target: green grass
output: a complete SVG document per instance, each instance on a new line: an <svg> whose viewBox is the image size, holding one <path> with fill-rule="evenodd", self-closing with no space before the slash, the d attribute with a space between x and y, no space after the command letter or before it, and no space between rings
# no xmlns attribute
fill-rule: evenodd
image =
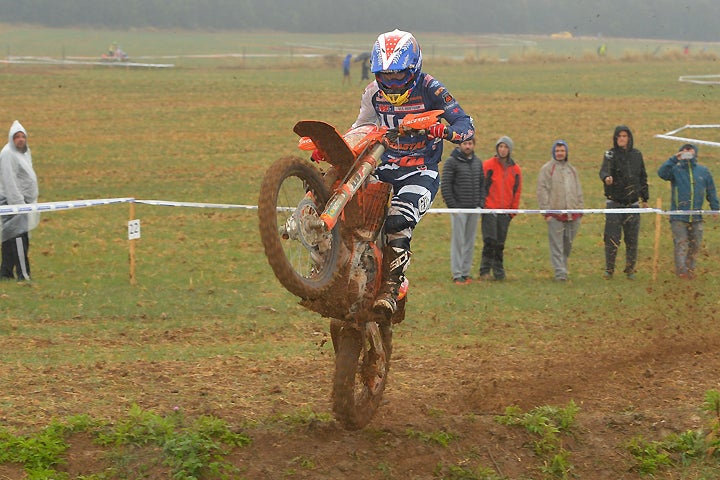
<svg viewBox="0 0 720 480"><path fill-rule="evenodd" d="M43 201L130 196L137 198L254 205L264 168L280 156L297 154L292 126L300 118L322 118L343 127L350 124L356 115L359 88L340 89L340 73L330 68L279 70L214 69L129 70L11 66L0 69L0 79L13 96L4 118L19 118L28 129ZM136 205L143 235L137 246L137 287L129 286L126 232L128 204L45 214L33 236L32 253L36 287L28 290L5 284L1 331L20 331L41 320L51 331L59 320L72 331L77 323L130 322L191 323L204 319L266 321L268 308L277 311L280 323L289 311L302 324L312 320L272 278L259 246L255 211L178 208ZM714 122L712 104L717 101L716 89L677 83L676 78L690 68L713 72L714 62L664 62L635 64L579 62L556 65L534 64L429 64L427 69L443 80L476 120L479 156L490 156L496 137L507 133L516 140L514 155L524 170L523 207L535 208L534 179L555 137L569 140L571 159L581 171L587 208L602 208L602 192L596 174L603 151L610 145L613 125L626 122L634 129L637 146L644 152L650 176L651 196L669 197L668 186L653 175L656 168L676 147L651 136L686 123ZM629 305L623 312L641 311L652 297L644 288L627 289L621 282L596 285L602 266L602 216L586 215L572 258L573 287L586 293L557 304L565 290L550 282L544 228L538 216L517 216L511 227L507 254L509 282L485 287L479 297L460 293L447 282L449 223L445 215L428 215L417 230L411 274L413 290L443 292L439 295L414 295L410 310L415 340L436 335L435 327L462 343L501 324L510 330L509 340L520 344L529 332L514 319L524 318L523 325L543 324L549 338L566 324L563 316L569 309L590 318L587 327L601 329L613 322L587 305L610 296ZM643 217L640 284L651 276L654 216ZM671 244L664 218L659 286L669 278ZM717 224L710 221L706 234L709 256L700 266L712 270L717 253ZM719 160L716 150L701 148L701 160L712 167ZM450 308L454 319L471 320L480 315L484 322L447 322L436 313ZM716 285L708 274L701 281Z"/></svg>
<svg viewBox="0 0 720 480"><path fill-rule="evenodd" d="M370 50L379 32L340 34L293 34L278 32L229 32L225 31L207 32L175 30L171 31L155 30L60 29L38 28L33 26L0 24L0 46L4 55L21 56L79 57L99 58L114 41L134 60L158 63L172 63L185 67L213 67L220 63L225 66L264 68L278 64L278 56L282 65L300 65L307 61L307 55L335 57L338 63L346 53L355 54ZM607 44L607 59L621 59L628 62L637 59L687 58L681 51L689 44L691 56L700 56L711 59L720 54L720 44L711 42L692 42L584 37L569 39L553 39L548 36L530 36L422 33L416 32L426 60L461 59L486 63L525 60L563 62L569 59L596 59L597 46ZM223 60L216 58L199 58L211 55L237 55Z"/></svg>
<svg viewBox="0 0 720 480"><path fill-rule="evenodd" d="M105 446L109 451L106 456L108 465L113 460L113 465L94 478L129 478L152 464L166 466L171 478L194 479L204 476L215 478L228 478L239 470L225 461L223 457L229 453L233 447L248 445L252 441L246 435L231 431L225 422L214 417L204 416L188 422L180 410L175 410L164 417L132 406L127 417L113 426L84 416L73 417L64 422L55 421L36 436L16 436L0 428L0 462L11 462L23 466L28 478L71 478L65 472L56 472L56 467L65 463L63 456L73 435L84 434L90 436L95 444Z"/></svg>
<svg viewBox="0 0 720 480"><path fill-rule="evenodd" d="M260 247L255 210L224 210L136 205L136 217L142 221L142 239L137 242L137 286L129 283L127 228L129 205L122 204L45 214L30 243L34 287L0 283L0 370L14 365L37 371L62 366L88 370L89 381L103 382L92 366L136 361L197 363L207 359L237 357L257 362L278 358L293 359L332 354L330 343L320 344L327 321L302 309L274 278ZM278 157L299 154L292 128L298 119L323 119L345 129L355 119L362 87L342 88L340 68L323 60L267 60L261 65L243 64L240 60L188 61L171 70L0 65L0 82L6 95L0 114L0 131L17 118L27 127L43 202L112 197L255 205L264 169ZM511 225L506 252L507 282L455 287L449 279L449 217L430 213L415 232L408 319L396 329L395 338L412 355L453 356L453 347L480 346L534 357L561 347L585 351L602 348L608 333L638 345L655 341L649 330L715 329L716 300L708 292L717 291L720 251L718 222L709 221L705 231L706 249L700 260L701 277L692 284L679 286L672 275L672 244L666 218L662 219L658 280L652 282L654 215L643 216L638 280L603 282L602 215L586 215L571 258L571 280L566 286L552 283L544 222L536 215L518 215ZM625 123L633 129L636 145L643 151L650 176L652 203L659 195L669 204L669 186L655 176L656 169L678 146L652 137L687 123L715 123L718 89L676 82L679 75L717 73L716 60L662 58L645 61L449 62L428 54L425 69L442 80L476 121L479 156L490 157L497 137L510 134L516 144L514 155L525 173L521 207L535 208L535 177L556 137L569 141L571 161L580 169L587 208L602 208L603 198L597 171L616 124ZM53 55L63 45L67 55L95 55L114 39L132 54L224 53L247 49L283 51L289 43L323 43L333 52L360 47L374 36L290 38L284 35L184 34L169 37L161 32L105 33L2 28L0 40L13 55ZM720 151L705 147L700 150L701 159L720 178ZM26 412L29 407L2 403L1 407ZM682 308L693 305L692 319L687 318Z"/></svg>

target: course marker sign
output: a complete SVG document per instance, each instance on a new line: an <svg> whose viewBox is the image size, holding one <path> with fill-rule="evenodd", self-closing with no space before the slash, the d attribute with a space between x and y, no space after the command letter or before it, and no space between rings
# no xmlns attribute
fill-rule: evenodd
<svg viewBox="0 0 720 480"><path fill-rule="evenodd" d="M136 219L128 221L128 240L132 240L141 239L141 234L140 221L139 219Z"/></svg>

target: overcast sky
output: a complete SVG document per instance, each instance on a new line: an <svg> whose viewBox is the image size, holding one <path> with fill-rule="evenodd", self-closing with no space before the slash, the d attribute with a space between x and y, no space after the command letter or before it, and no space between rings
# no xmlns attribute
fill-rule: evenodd
<svg viewBox="0 0 720 480"><path fill-rule="evenodd" d="M720 0L442 0L287 0L27 0L19 1L0 0L1 22L39 24L58 27L84 26L114 28L181 28L211 30L270 30L313 33L382 32L399 26L412 31L449 32L475 34L493 33L530 34L546 34L558 31L569 31L577 35L719 41Z"/></svg>

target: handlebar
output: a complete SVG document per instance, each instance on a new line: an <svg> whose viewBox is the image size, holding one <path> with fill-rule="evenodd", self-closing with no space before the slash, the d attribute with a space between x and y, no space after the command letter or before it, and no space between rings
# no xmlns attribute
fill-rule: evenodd
<svg viewBox="0 0 720 480"><path fill-rule="evenodd" d="M416 114L408 114L403 118L401 123L397 128L389 129L385 136L391 140L396 140L399 136L404 135L412 136L416 134L420 135L425 134L426 131L430 126L439 122L439 116L443 114L444 110L432 110Z"/></svg>

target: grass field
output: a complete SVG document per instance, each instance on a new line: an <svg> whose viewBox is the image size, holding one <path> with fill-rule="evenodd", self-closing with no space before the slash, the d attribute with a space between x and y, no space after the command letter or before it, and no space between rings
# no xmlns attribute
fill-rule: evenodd
<svg viewBox="0 0 720 480"><path fill-rule="evenodd" d="M536 469L543 459L515 452L528 468L516 476L496 453L496 476L451 477L447 465L463 466L458 457L490 468L493 462L468 447L476 437L453 448L418 446L406 429L462 430L459 421L484 406L497 413L513 403L529 408L551 402L563 405L577 396L565 383L588 377L620 376L663 360L671 378L679 371L667 350L641 357L642 363L619 366L606 359L631 358L668 340L685 354L700 344L695 377L686 377L668 411L694 412L717 381L710 367L717 363L716 330L720 235L717 221L708 221L699 280L680 284L672 274L672 242L665 217L662 221L658 279L652 280L655 215L643 216L638 281L603 282L602 216L587 215L575 244L568 285L552 283L545 228L538 215L520 215L512 222L506 252L507 282L457 287L449 281L449 217L429 213L415 232L408 319L395 330L396 357L387 400L370 433L354 435L333 429L321 418L321 431L291 430L286 418L328 412L332 353L323 319L303 310L273 277L258 241L256 211L135 205L143 235L137 246L137 286L128 282L127 204L44 214L31 240L32 288L0 284L0 426L15 432L33 432L55 419L86 413L112 422L124 417L132 404L161 414L180 404L189 417L210 413L252 432L255 457L231 456L249 478L337 478L330 455L322 460L322 436L377 453L387 444L413 450L416 460L372 460L373 478L546 478ZM340 54L362 50L375 36L300 37L271 34L52 31L3 26L0 39L10 55L97 56L114 39L132 56L286 52L292 44L293 57L263 61L247 58L181 59L173 70L0 64L0 129L19 119L27 129L43 201L125 197L176 201L255 205L264 169L277 157L297 154L292 126L300 119L321 119L345 128L353 122L360 102L359 67L353 66L353 86L341 87ZM654 172L679 145L653 136L687 124L717 123L718 88L678 83L678 76L720 73L712 55L643 55L668 44L607 40L637 54L601 59L583 54L567 60L566 42L536 41L538 52L506 62L473 59L477 38L432 36L428 44L470 44L461 61L442 58L439 47L429 49L424 69L441 79L476 121L479 156L490 157L497 137L508 134L515 142L514 156L525 172L521 207L535 208L535 177L555 139L564 138L570 145L570 160L580 169L587 208L603 208L602 187L596 174L616 124L630 125L650 173L651 205L660 196L669 205L669 188ZM593 476L593 442L574 443L580 478L637 478L627 454L606 461L602 475ZM623 393L605 401L608 416L634 409L647 419L662 416L663 409L623 401ZM554 390L514 385L542 361ZM363 455L335 448L331 454L344 464L343 474L363 472ZM660 433L647 421L628 425L612 441ZM706 477L679 465L664 478L714 478L720 469L712 462ZM699 158L720 178L720 150L702 146ZM671 429L687 429L697 421L678 413ZM492 401L470 405L476 382ZM300 58L301 45L311 45L318 58ZM314 445L317 453L297 453L303 444ZM280 427L268 423L279 415L287 421ZM288 463L273 471L273 456ZM314 467L297 460L299 454L314 460ZM258 431L247 424L265 421Z"/></svg>

